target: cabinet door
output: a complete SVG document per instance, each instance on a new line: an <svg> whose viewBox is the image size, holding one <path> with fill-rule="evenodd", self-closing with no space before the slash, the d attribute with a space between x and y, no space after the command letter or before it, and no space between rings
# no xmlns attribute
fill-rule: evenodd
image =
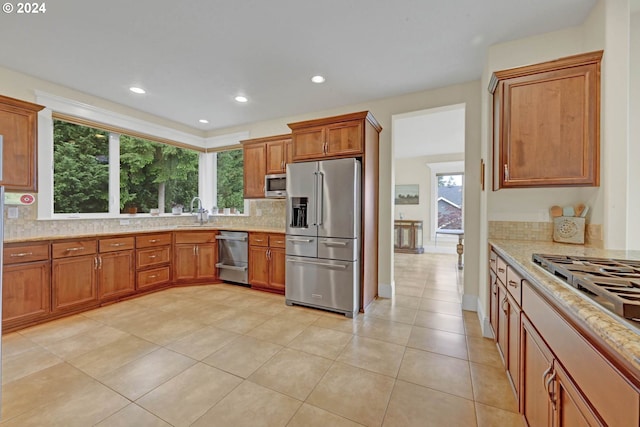
<svg viewBox="0 0 640 427"><path fill-rule="evenodd" d="M285 166L287 162L287 143L286 139L281 141L271 141L266 143L266 174L274 174L285 173Z"/></svg>
<svg viewBox="0 0 640 427"><path fill-rule="evenodd" d="M520 396L521 411L529 427L551 427L551 412L547 381L552 373L552 357L550 351L526 317L522 315L521 342L521 358L522 372Z"/></svg>
<svg viewBox="0 0 640 427"><path fill-rule="evenodd" d="M286 260L286 256L285 249L271 247L269 254L269 284L271 289L284 293L285 289L285 282L286 274L285 270Z"/></svg>
<svg viewBox="0 0 640 427"><path fill-rule="evenodd" d="M244 198L265 198L265 190L266 160L266 144L262 143L260 144L248 144L243 147L244 165Z"/></svg>
<svg viewBox="0 0 640 427"><path fill-rule="evenodd" d="M265 288L269 286L269 262L267 257L268 247L254 246L249 246L249 283L253 286Z"/></svg>
<svg viewBox="0 0 640 427"><path fill-rule="evenodd" d="M604 425L600 423L587 402L559 363L554 363L555 381L555 390L553 395L555 407L554 416L554 425L557 427L594 427Z"/></svg>
<svg viewBox="0 0 640 427"><path fill-rule="evenodd" d="M357 155L363 153L363 140L362 121L351 121L328 126L326 132L327 132L326 141L326 154L330 156L339 155Z"/></svg>
<svg viewBox="0 0 640 427"><path fill-rule="evenodd" d="M324 158L325 154L325 127L318 126L320 127L312 127L294 131L293 136L293 161Z"/></svg>
<svg viewBox="0 0 640 427"><path fill-rule="evenodd" d="M51 311L50 294L50 261L28 263L7 266L3 268L2 306L2 319L5 326L11 323L20 323L46 316Z"/></svg>
<svg viewBox="0 0 640 427"><path fill-rule="evenodd" d="M37 191L36 173L37 169L36 162L37 132L37 112L44 107L22 101L0 96L0 133L3 137L3 151L2 155L3 173L0 183L6 190L23 191Z"/></svg>
<svg viewBox="0 0 640 427"><path fill-rule="evenodd" d="M515 391L516 397L516 401L519 401L519 380L520 372L519 368L520 344L521 316L521 310L509 294L507 300L508 315L507 316L508 337L507 346L507 369Z"/></svg>
<svg viewBox="0 0 640 427"><path fill-rule="evenodd" d="M199 244L196 246L197 272L197 279L202 280L212 280L216 278L216 269L215 265L217 261L217 244Z"/></svg>
<svg viewBox="0 0 640 427"><path fill-rule="evenodd" d="M505 366L508 366L508 321L509 305L506 288L499 281L498 292L498 328L497 339L498 349Z"/></svg>
<svg viewBox="0 0 640 427"><path fill-rule="evenodd" d="M489 297L490 305L490 322L493 332L494 336L497 340L498 332L498 314L500 309L499 306L498 283L496 273L490 269L489 271L490 275L490 299Z"/></svg>
<svg viewBox="0 0 640 427"><path fill-rule="evenodd" d="M53 262L52 277L53 311L56 312L90 306L98 302L97 276L96 273L98 262L97 256L91 255L56 259Z"/></svg>
<svg viewBox="0 0 640 427"><path fill-rule="evenodd" d="M98 276L99 297L101 300L105 299L114 298L133 293L135 288L134 251L120 251L99 255Z"/></svg>
<svg viewBox="0 0 640 427"><path fill-rule="evenodd" d="M500 141L499 162L496 167L500 174L500 186L505 188L518 187L536 187L560 185L567 186L599 186L599 142L600 74L599 55L586 54L582 63L574 60L561 69L556 60L545 68L543 64L539 64L526 74L507 78L500 82L501 88L499 101L502 106L493 107L501 114L499 134Z"/></svg>
<svg viewBox="0 0 640 427"><path fill-rule="evenodd" d="M195 279L197 275L196 250L197 246L196 244L179 244L175 246L174 278L177 281L190 280Z"/></svg>

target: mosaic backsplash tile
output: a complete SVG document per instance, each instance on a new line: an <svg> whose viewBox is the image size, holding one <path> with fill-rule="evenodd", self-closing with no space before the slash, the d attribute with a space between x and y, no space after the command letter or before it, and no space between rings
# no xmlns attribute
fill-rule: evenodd
<svg viewBox="0 0 640 427"><path fill-rule="evenodd" d="M490 239L520 240L531 241L553 241L553 222L530 222L508 221L490 221L489 224L488 234ZM602 225L598 224L587 224L585 234L585 244L595 247L602 248L603 246Z"/></svg>
<svg viewBox="0 0 640 427"><path fill-rule="evenodd" d="M179 216L167 215L156 217L152 217L147 214L126 215L112 219L76 219L54 220L37 220L37 207L35 203L33 205L17 207L19 215L18 219L7 219L7 206L4 213L5 222L4 227L6 241L24 238L48 237L90 234L114 233L160 229L180 225L188 225L195 222L195 217L188 214ZM286 225L285 212L285 199L274 200L250 200L249 205L249 215L219 215L210 217L209 224L215 226L270 228L284 230ZM130 221L128 225L119 224L122 219ZM260 210L261 216L257 215Z"/></svg>

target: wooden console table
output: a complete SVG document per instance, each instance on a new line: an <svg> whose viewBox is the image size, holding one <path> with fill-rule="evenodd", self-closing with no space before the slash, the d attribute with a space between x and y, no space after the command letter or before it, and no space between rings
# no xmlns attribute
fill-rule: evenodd
<svg viewBox="0 0 640 427"><path fill-rule="evenodd" d="M437 247L437 238L439 234L446 235L454 235L458 236L458 243L456 246L456 251L458 255L458 269L463 269L463 265L462 258L464 245L463 244L464 234L464 230L444 229L437 229L435 232L435 243Z"/></svg>
<svg viewBox="0 0 640 427"><path fill-rule="evenodd" d="M423 243L423 221L413 220L395 220L394 225L394 252L420 254L424 252Z"/></svg>

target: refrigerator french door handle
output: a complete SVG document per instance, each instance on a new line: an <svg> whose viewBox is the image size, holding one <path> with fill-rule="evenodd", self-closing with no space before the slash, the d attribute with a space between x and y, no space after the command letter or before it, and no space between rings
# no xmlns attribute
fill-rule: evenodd
<svg viewBox="0 0 640 427"><path fill-rule="evenodd" d="M318 172L314 172L314 181L313 196L313 200L317 203L318 196L317 191L318 185L317 187L318 179ZM313 224L311 225L315 226L318 226L317 219L317 205L316 208L314 212Z"/></svg>
<svg viewBox="0 0 640 427"><path fill-rule="evenodd" d="M319 213L317 215L317 219L319 216L319 221L317 221L317 226L323 225L323 219L324 197L323 191L324 179L324 172L316 172L319 177L317 184L318 188L317 193L318 191L317 204L317 209Z"/></svg>
<svg viewBox="0 0 640 427"><path fill-rule="evenodd" d="M346 264L335 264L319 262L288 258L286 262L295 263L308 264L326 267L337 268L345 269L349 266Z"/></svg>

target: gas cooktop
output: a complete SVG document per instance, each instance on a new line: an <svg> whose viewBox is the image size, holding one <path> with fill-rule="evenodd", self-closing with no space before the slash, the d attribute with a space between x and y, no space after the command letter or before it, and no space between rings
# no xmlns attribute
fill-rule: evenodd
<svg viewBox="0 0 640 427"><path fill-rule="evenodd" d="M560 278L569 284L590 294L596 301L622 317L636 321L640 321L640 261L576 256L537 254L532 254L533 262Z"/></svg>

